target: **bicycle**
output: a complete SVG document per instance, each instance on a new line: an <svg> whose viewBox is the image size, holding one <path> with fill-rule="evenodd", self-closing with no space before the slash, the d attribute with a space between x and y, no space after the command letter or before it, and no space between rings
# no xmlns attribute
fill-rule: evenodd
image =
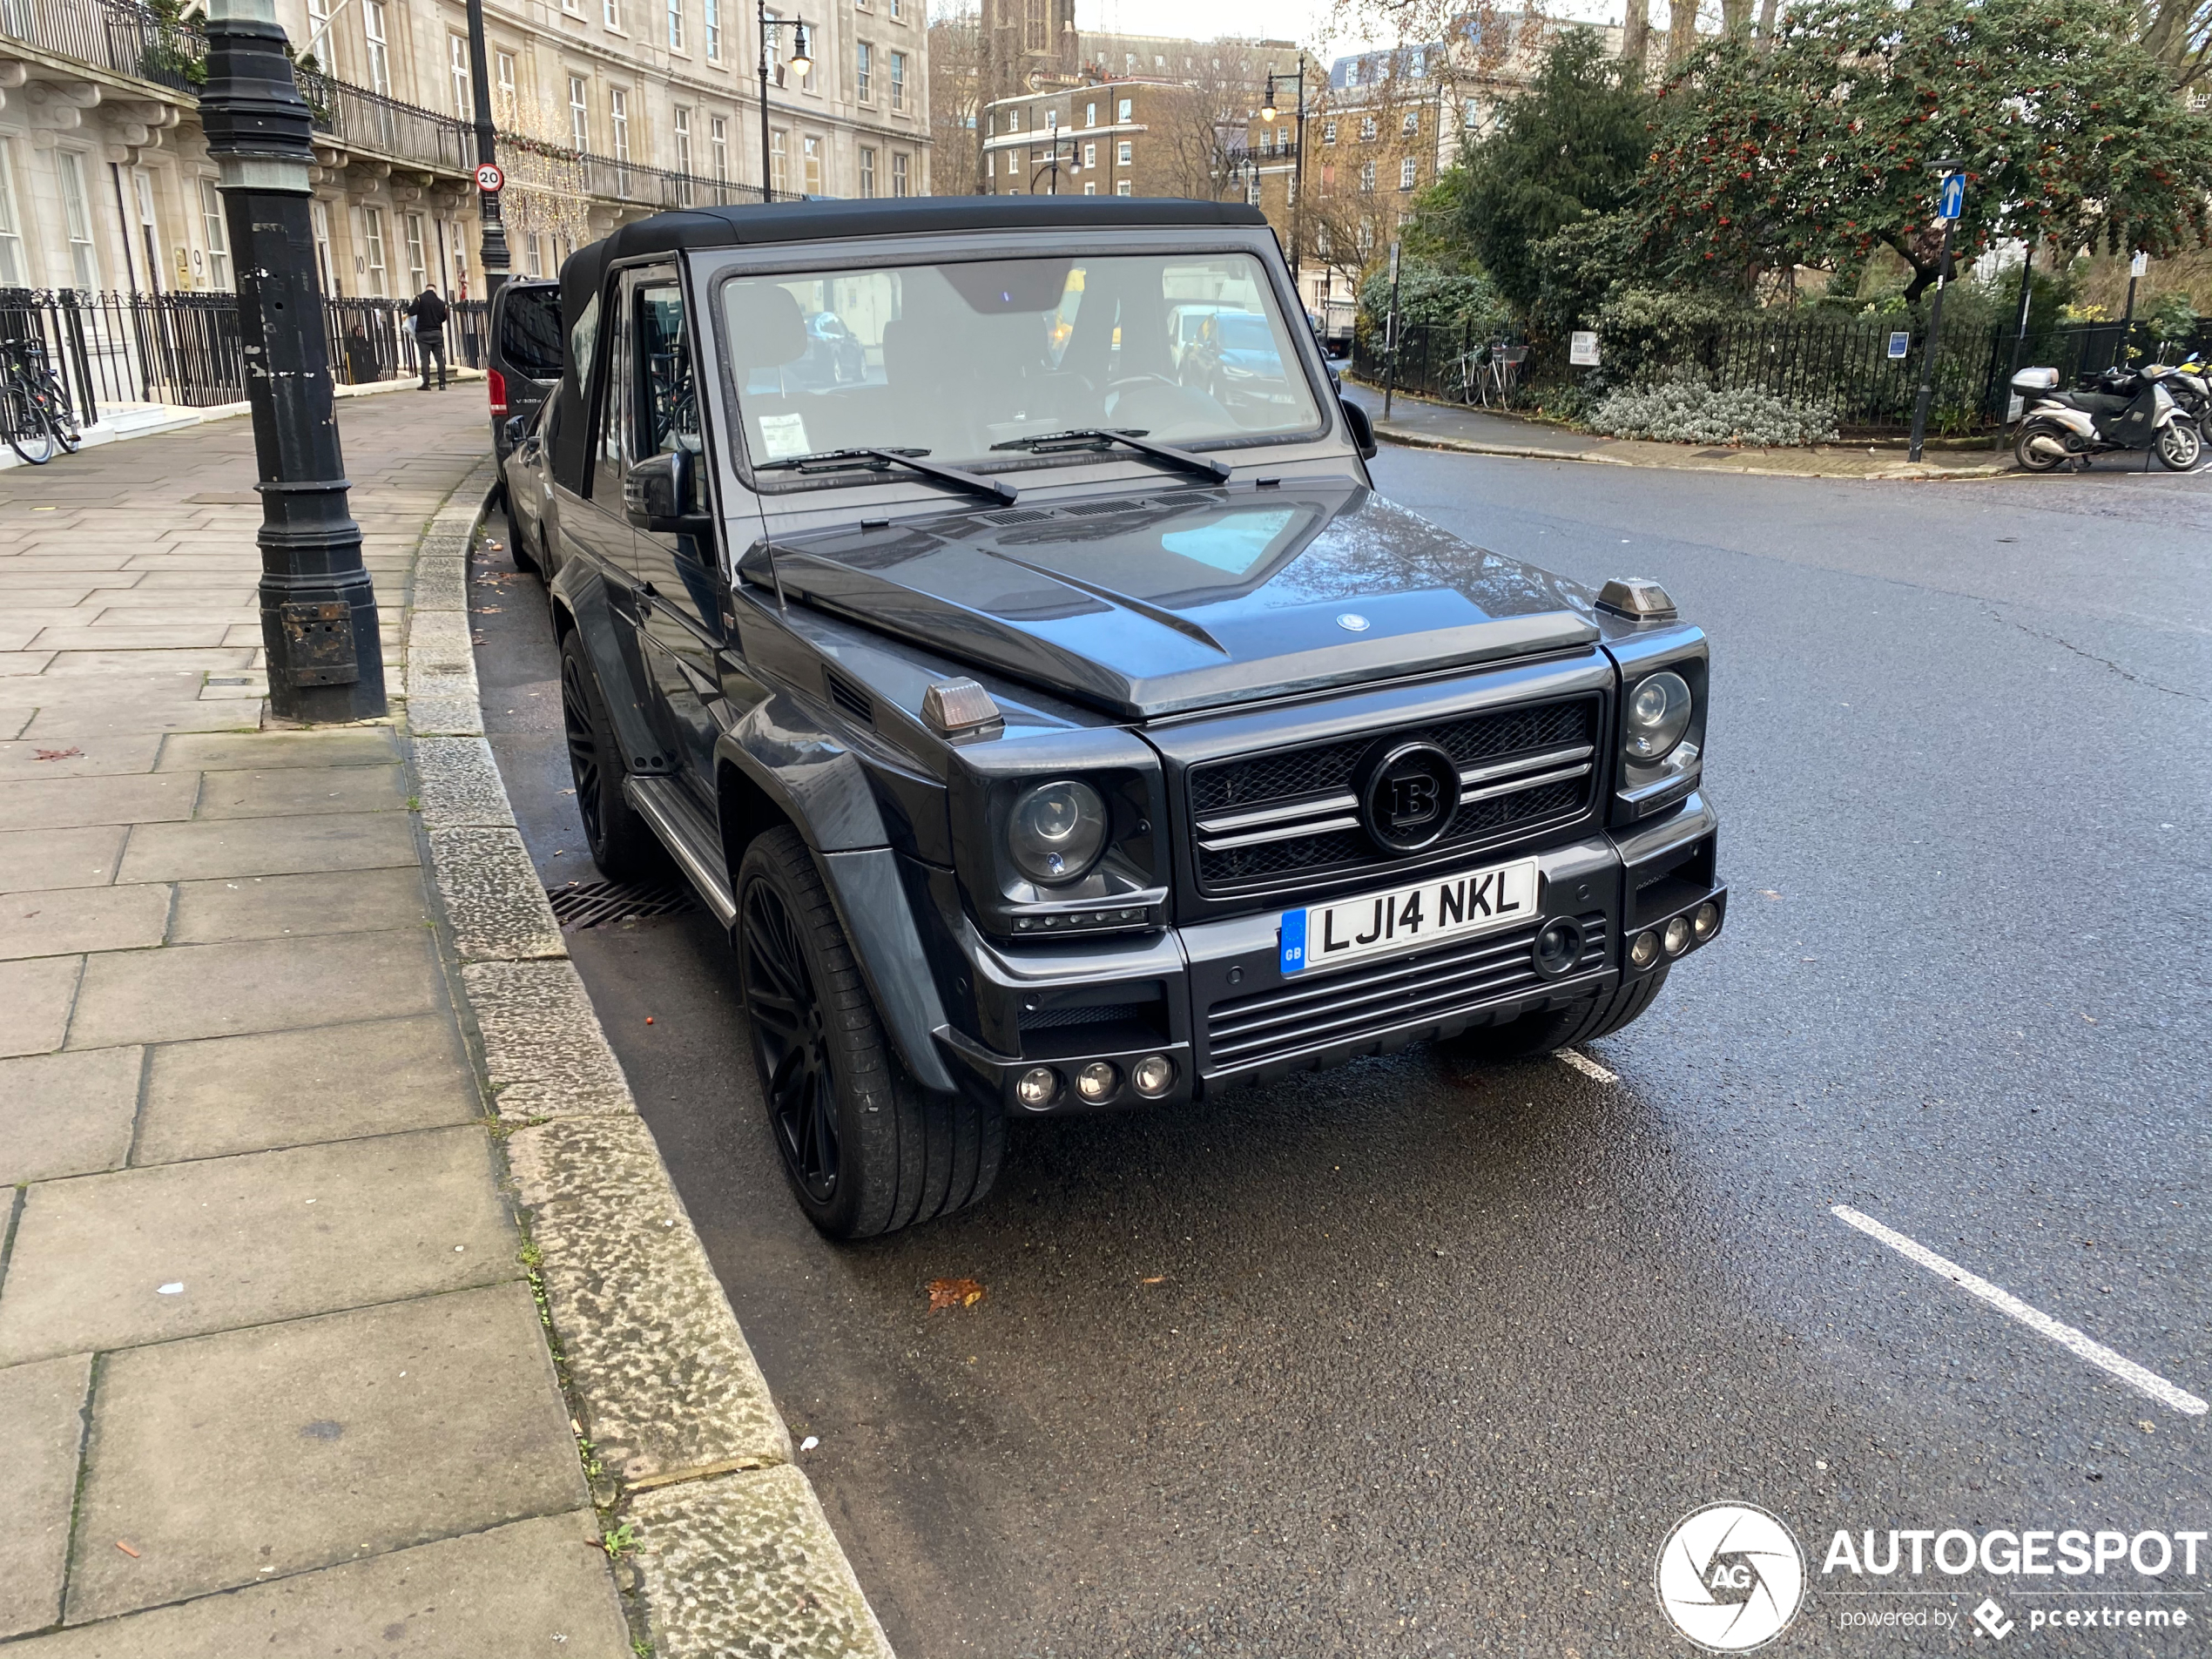
<svg viewBox="0 0 2212 1659"><path fill-rule="evenodd" d="M81 444L82 435L65 391L47 368L43 343L33 339L0 342L5 362L0 368L0 417L4 417L7 442L27 464L44 465L58 451L73 453Z"/></svg>

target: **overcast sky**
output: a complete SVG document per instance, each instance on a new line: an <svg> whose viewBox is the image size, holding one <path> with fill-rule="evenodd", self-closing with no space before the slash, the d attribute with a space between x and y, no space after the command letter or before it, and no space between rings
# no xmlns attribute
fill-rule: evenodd
<svg viewBox="0 0 2212 1659"><path fill-rule="evenodd" d="M1077 0L1077 21L1080 30L1207 37L1237 35L1304 40L1332 55L1358 49L1364 43L1332 38L1327 0ZM1571 0L1548 8L1553 16L1592 20L1618 20L1618 0Z"/></svg>

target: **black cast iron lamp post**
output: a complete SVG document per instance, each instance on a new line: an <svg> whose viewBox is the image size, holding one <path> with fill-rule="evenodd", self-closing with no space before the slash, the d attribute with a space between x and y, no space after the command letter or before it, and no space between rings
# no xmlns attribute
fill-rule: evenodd
<svg viewBox="0 0 2212 1659"><path fill-rule="evenodd" d="M775 199L772 179L769 101L769 61L772 30L788 27L794 31L793 51L786 64L792 75L803 83L813 66L806 47L811 25L799 18L769 17L764 0L757 7L759 28L759 72L763 175L762 199L765 203Z"/></svg>
<svg viewBox="0 0 2212 1659"><path fill-rule="evenodd" d="M1259 113L1264 123L1273 123L1280 112L1275 100L1275 87L1278 81L1293 83L1296 90L1295 120L1292 152L1293 177L1290 193L1292 220L1292 236L1289 261L1295 290L1299 276L1302 235L1302 180L1304 136L1306 116L1304 86L1305 60L1302 53L1295 74L1270 71L1267 77L1264 103ZM1302 293L1298 299L1302 308L1305 303Z"/></svg>
<svg viewBox="0 0 2212 1659"><path fill-rule="evenodd" d="M503 225L501 194L504 179L496 161L496 131L491 107L482 0L469 0L466 7L477 166L476 172L482 233L481 262L484 272L486 300L493 298L508 280L510 267L509 252Z"/></svg>
<svg viewBox="0 0 2212 1659"><path fill-rule="evenodd" d="M1965 162L1947 159L1936 163L1933 169L1939 176L1939 211L1944 226L1939 247L1935 293L1931 303L1927 334L1923 352L1921 380L1916 400L1908 456L1910 463L1921 462L1925 428L1932 401L1940 335L1944 293L1950 269L1953 231L1964 208ZM1955 187L1949 182L1954 175L1959 179Z"/></svg>
<svg viewBox="0 0 2212 1659"><path fill-rule="evenodd" d="M258 596L273 712L301 722L339 722L381 717L387 711L377 611L344 476L311 217L311 115L297 90L273 0L209 0L206 78L199 102L209 152L218 164L226 227L236 262L239 326L264 517L258 538L263 565Z"/></svg>

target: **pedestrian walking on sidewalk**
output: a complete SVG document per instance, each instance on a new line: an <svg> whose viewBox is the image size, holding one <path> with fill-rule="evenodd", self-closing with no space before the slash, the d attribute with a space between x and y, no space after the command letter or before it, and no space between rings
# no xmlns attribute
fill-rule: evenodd
<svg viewBox="0 0 2212 1659"><path fill-rule="evenodd" d="M448 370L444 329L450 312L433 286L428 286L411 303L406 312L415 342L422 381L418 389L429 390L430 358L436 358L439 390L447 388Z"/></svg>

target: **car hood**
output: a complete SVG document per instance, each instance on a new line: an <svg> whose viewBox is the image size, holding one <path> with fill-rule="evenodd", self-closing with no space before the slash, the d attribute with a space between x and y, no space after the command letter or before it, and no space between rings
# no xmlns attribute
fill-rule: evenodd
<svg viewBox="0 0 2212 1659"><path fill-rule="evenodd" d="M1141 496L954 514L887 526L778 538L772 578L761 547L744 559L745 575L805 602L1124 717L1139 718L1588 645L1600 637L1586 590L1538 569L1478 548L1356 483L1253 489L1170 488Z"/></svg>

